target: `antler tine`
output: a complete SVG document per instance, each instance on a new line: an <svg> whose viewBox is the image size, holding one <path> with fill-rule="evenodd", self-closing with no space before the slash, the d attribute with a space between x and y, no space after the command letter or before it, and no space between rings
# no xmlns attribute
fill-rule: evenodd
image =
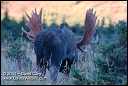
<svg viewBox="0 0 128 86"><path fill-rule="evenodd" d="M27 12L25 10L25 13L29 20L31 19Z"/></svg>
<svg viewBox="0 0 128 86"><path fill-rule="evenodd" d="M96 15L96 11L95 10L93 14L94 14L95 17Z"/></svg>
<svg viewBox="0 0 128 86"><path fill-rule="evenodd" d="M37 15L37 11L35 7L35 12Z"/></svg>
<svg viewBox="0 0 128 86"><path fill-rule="evenodd" d="M33 10L32 11L32 15L35 14Z"/></svg>
<svg viewBox="0 0 128 86"><path fill-rule="evenodd" d="M42 7L39 14L40 18L42 17Z"/></svg>

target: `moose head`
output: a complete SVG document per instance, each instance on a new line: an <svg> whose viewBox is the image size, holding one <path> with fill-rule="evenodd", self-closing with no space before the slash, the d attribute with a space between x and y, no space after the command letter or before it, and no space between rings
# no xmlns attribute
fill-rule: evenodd
<svg viewBox="0 0 128 86"><path fill-rule="evenodd" d="M23 29L23 31L30 40L33 41L34 45L34 50L36 55L37 61L37 65L38 67L41 71L44 76L47 68L50 72L50 75L52 80L55 81L57 80L58 72L61 72L65 74L69 74L72 63L73 65L78 59L78 51L84 51L80 48L83 46L86 46L90 41L94 32L95 32L95 28L96 22L97 17L95 16L96 12L93 12L93 9L88 9L85 16L86 16L84 24L84 27L85 31L83 37L78 41L76 37L72 31L66 27L58 28L43 29L42 24L41 18L42 14L42 8L39 13L39 15L36 10L35 8L35 12L32 12L32 16L30 17L26 12L28 19L26 22L27 27L31 30L28 32Z"/></svg>

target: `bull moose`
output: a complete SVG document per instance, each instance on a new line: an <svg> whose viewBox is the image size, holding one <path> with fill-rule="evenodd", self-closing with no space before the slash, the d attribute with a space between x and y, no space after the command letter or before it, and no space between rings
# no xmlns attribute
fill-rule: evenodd
<svg viewBox="0 0 128 86"><path fill-rule="evenodd" d="M36 63L38 67L38 70L39 68L44 76L46 74L46 70L47 68L50 72L50 74L51 80L56 81L57 79L58 73L61 72L65 74L69 74L70 70L72 64L76 64L74 63L77 62L78 58L78 50L83 51L81 47L86 45L89 44L90 41L94 32L95 32L96 20L97 18L95 14L97 13L92 9L88 9L85 16L86 18L85 17L84 27L85 31L83 37L78 41L74 33L68 28L67 27L57 28L43 29L42 24L42 19L41 21L42 13L42 8L39 13L38 15L36 8L35 11L32 11L32 16L30 16L26 13L28 20L26 21L26 25L30 30L31 31L27 31L23 29L23 31L26 35L28 39L32 41L34 44L34 49L36 56L37 61Z"/></svg>

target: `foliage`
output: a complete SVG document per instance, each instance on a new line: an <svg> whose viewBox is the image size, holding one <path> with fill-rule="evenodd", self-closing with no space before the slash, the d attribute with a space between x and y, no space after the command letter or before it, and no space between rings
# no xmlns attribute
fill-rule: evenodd
<svg viewBox="0 0 128 86"><path fill-rule="evenodd" d="M127 76L127 35L126 37L127 31L127 27L125 22L123 21L119 21L119 23L118 23L113 27L115 28L107 27L109 31L106 30L105 32L109 32L106 34L103 33L100 35L104 36L104 40L105 39L108 39L106 40L107 42L102 43L102 39L100 42L98 46L97 53L98 54L102 54L98 57L96 57L95 61L97 66L99 69L97 80L99 80L98 82L101 84L126 84L127 82L127 78L126 80ZM105 38L105 37L105 35L109 35L111 37ZM112 31L109 29L113 29Z"/></svg>
<svg viewBox="0 0 128 86"><path fill-rule="evenodd" d="M86 84L90 85L94 84L103 85L103 84L107 85L111 84L116 85L123 85L127 84L127 22L123 21L119 21L118 23L114 24L110 23L107 27L104 27L104 20L103 18L101 25L97 25L96 29L96 33L93 38L93 39L97 39L95 38L98 37L98 42L90 44L95 47L91 50L94 51L93 56L92 54L89 56L84 55L83 57L86 58L85 60L88 58L94 57L93 60L88 60L88 64L87 61L82 60L82 56L80 59L83 63L81 67L79 62L80 69L77 68L72 70L71 71L72 78L75 78L75 80L72 80L73 84ZM25 45L24 40L27 44L28 42L22 34L21 27L23 27L28 30L26 26L25 25L25 21L24 16L20 22L15 21L14 19L10 19L10 18L7 12L6 12L3 20L1 20L1 38L3 43L6 39L8 41L9 49L8 47L7 54L7 58L14 59L23 59L24 57L24 61L26 65L27 65L29 61L31 65L32 64L31 60L26 56L26 50L21 48ZM58 27L65 27L65 26L69 28L77 35L83 35L83 26L80 26L80 24L77 24L71 27L64 21L63 21L61 25ZM89 71L90 75L93 75L93 79L89 78L87 78L87 72L84 70L90 70L94 68L94 67L90 68L84 66L91 63L89 62L93 62L95 65L95 69L94 74L90 72ZM49 27L48 26L45 22L44 24L44 28L46 29L51 28L55 28L59 26L57 25L56 24L54 19ZM88 52L91 52L89 49Z"/></svg>

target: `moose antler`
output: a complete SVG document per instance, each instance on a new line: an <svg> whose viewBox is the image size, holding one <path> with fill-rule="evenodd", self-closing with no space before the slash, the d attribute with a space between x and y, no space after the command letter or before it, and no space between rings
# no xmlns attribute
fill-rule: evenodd
<svg viewBox="0 0 128 86"><path fill-rule="evenodd" d="M25 31L23 27L22 30L27 36L29 40L34 41L35 37L36 37L37 33L41 31L42 21L41 23L42 11L42 7L39 14L37 14L36 8L34 13L32 10L32 16L30 17L25 11L27 18L28 16L28 22L26 19L26 26L31 30L29 32Z"/></svg>
<svg viewBox="0 0 128 86"><path fill-rule="evenodd" d="M79 43L77 43L77 48L81 50L82 51L83 51L80 47L83 45L87 45L90 41L92 36L95 31L96 19L98 18L95 16L96 12L93 13L93 9L89 9L88 11L87 9L86 17L85 24L84 28L85 26L85 32L83 37L82 40L81 39Z"/></svg>

